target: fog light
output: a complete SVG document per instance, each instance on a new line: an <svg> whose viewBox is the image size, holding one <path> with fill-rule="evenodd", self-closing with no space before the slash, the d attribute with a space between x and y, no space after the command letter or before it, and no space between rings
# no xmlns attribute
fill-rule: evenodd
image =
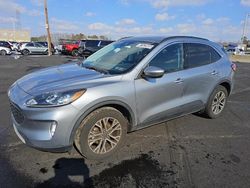
<svg viewBox="0 0 250 188"><path fill-rule="evenodd" d="M53 136L56 130L57 122L52 122L50 128L50 132L51 136Z"/></svg>

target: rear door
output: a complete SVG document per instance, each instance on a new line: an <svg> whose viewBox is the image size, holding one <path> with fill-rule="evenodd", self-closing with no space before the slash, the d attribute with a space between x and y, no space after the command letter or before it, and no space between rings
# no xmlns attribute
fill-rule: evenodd
<svg viewBox="0 0 250 188"><path fill-rule="evenodd" d="M183 74L183 99L186 103L185 108L182 109L184 113L188 113L196 111L202 109L205 105L210 94L214 88L219 79L217 70L215 64L217 62L221 59L221 56L210 46L206 44L194 43L184 43L185 56L184 67L185 70Z"/></svg>
<svg viewBox="0 0 250 188"><path fill-rule="evenodd" d="M145 126L168 119L178 116L180 111L179 107L181 104L181 98L183 90L183 84L181 79L183 72L183 43L175 43L177 44L172 44L166 47L162 50L149 62L148 66L154 66L159 67L165 70L164 76L160 78L140 78L135 81L136 98L138 119L140 126Z"/></svg>
<svg viewBox="0 0 250 188"><path fill-rule="evenodd" d="M35 52L40 54L44 53L47 49L46 47L38 43L34 43L35 45Z"/></svg>

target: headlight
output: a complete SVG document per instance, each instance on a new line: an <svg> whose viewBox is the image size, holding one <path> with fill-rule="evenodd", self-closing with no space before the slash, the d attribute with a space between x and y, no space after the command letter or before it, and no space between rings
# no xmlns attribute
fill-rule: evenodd
<svg viewBox="0 0 250 188"><path fill-rule="evenodd" d="M65 105L71 103L79 98L84 94L86 90L70 90L72 91L60 92L50 92L43 94L37 96L33 98L26 101L26 106L31 107L45 107L56 106L60 106Z"/></svg>

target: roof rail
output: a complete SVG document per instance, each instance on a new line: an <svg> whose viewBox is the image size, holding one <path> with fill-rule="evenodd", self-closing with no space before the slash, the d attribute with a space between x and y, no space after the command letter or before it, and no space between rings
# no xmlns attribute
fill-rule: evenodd
<svg viewBox="0 0 250 188"><path fill-rule="evenodd" d="M172 36L164 38L161 42L163 42L167 40L179 38L187 38L196 39L208 41L210 40L204 38L191 36Z"/></svg>
<svg viewBox="0 0 250 188"><path fill-rule="evenodd" d="M118 41L129 38L132 38L134 36L126 36L128 37L123 37L117 40Z"/></svg>

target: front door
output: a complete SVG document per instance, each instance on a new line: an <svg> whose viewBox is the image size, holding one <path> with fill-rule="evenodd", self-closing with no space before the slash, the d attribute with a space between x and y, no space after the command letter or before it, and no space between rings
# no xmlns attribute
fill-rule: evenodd
<svg viewBox="0 0 250 188"><path fill-rule="evenodd" d="M182 104L181 99L183 91L183 79L182 81L184 55L183 50L183 44L179 43L175 43L177 44L172 44L166 47L162 50L150 61L148 66L154 66L159 67L165 70L164 76L160 78L140 78L135 81L136 96L137 106L137 110L139 126L145 126L169 119L180 115L180 111L179 106Z"/></svg>

